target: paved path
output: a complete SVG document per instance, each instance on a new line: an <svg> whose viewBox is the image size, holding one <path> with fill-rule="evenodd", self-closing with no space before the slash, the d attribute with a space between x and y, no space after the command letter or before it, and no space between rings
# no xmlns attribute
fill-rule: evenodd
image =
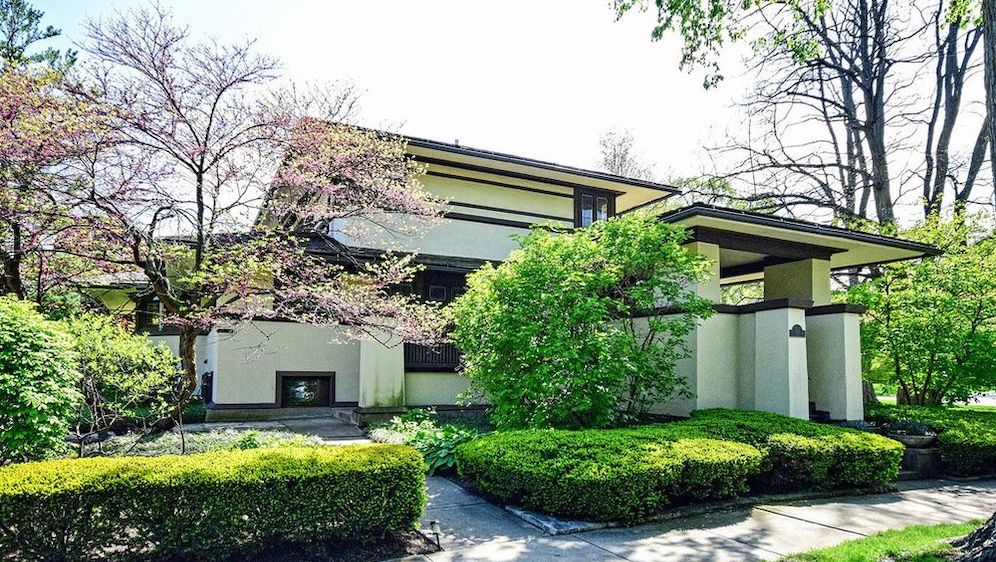
<svg viewBox="0 0 996 562"><path fill-rule="evenodd" d="M614 528L563 536L550 536L445 479L434 477L429 479L429 504L422 524L428 529L430 520L438 520L442 530L442 552L403 559L424 562L569 560L573 562L598 561L745 561L777 559L782 555L835 544L883 530L924 523L961 522L990 516L996 509L996 480L959 482L941 480L900 483L901 491L895 493L760 506L748 511L734 511L691 517L678 521L624 528Z"/></svg>

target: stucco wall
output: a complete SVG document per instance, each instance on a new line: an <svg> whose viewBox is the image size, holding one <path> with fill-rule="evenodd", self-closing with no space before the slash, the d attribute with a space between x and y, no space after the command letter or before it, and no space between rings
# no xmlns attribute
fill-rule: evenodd
<svg viewBox="0 0 996 562"><path fill-rule="evenodd" d="M357 342L345 340L338 329L286 322L256 322L252 324L240 326L236 331L229 333L220 332L217 337L217 368L214 380L214 402L220 405L249 404L272 405L276 397L276 371L335 371L335 402L356 402L359 397L359 346Z"/></svg>
<svg viewBox="0 0 996 562"><path fill-rule="evenodd" d="M406 372L405 377L406 405L410 406L456 405L461 393L471 384L468 378L457 373L447 372Z"/></svg>
<svg viewBox="0 0 996 562"><path fill-rule="evenodd" d="M200 394L200 389L203 373L214 372L214 354L209 345L210 334L196 337L195 344L195 357L197 364L198 379L194 394ZM175 356L179 356L179 335L151 335L147 337L152 345L166 345Z"/></svg>
<svg viewBox="0 0 996 562"><path fill-rule="evenodd" d="M820 409L828 411L832 420L854 420L863 419L863 405L860 352L860 315L851 313L817 315L807 317L808 330L807 337L810 379L810 395Z"/></svg>

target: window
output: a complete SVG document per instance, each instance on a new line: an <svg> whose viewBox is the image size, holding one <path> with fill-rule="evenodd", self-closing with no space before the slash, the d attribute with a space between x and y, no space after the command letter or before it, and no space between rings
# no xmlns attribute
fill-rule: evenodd
<svg viewBox="0 0 996 562"><path fill-rule="evenodd" d="M615 214L615 206L614 195L610 193L592 190L584 190L580 189L576 191L575 200L575 226L580 227L590 226L595 221L607 219Z"/></svg>
<svg viewBox="0 0 996 562"><path fill-rule="evenodd" d="M456 298L466 291L466 274L457 272L429 270L416 273L415 284L417 294L426 300L439 302L445 304Z"/></svg>

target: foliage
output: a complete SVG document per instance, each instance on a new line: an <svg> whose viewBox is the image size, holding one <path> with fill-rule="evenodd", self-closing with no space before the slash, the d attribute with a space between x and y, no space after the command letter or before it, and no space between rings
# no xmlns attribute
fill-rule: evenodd
<svg viewBox="0 0 996 562"><path fill-rule="evenodd" d="M190 454L218 451L259 449L283 447L322 445L322 440L318 437L282 431L259 430L213 429L206 431L186 431L181 435L177 430L148 433L137 440L123 437L114 437L102 442L96 454L104 456L156 456ZM95 451L86 451L89 456Z"/></svg>
<svg viewBox="0 0 996 562"><path fill-rule="evenodd" d="M927 426L932 432L937 433L944 473L958 476L983 475L993 474L996 463L996 412L989 410L975 410L964 408L897 406L880 405L866 411L866 419L885 425L893 424L898 420L913 420Z"/></svg>
<svg viewBox="0 0 996 562"><path fill-rule="evenodd" d="M468 291L447 308L456 326L451 336L464 354L465 374L485 393L492 405L491 418L497 427L604 427L619 424L676 395L687 395L687 384L676 373L675 362L688 354L685 338L699 319L711 314L711 303L687 289L706 275L706 260L683 249L687 234L683 228L659 222L654 215L637 212L564 234L538 228L520 241L522 246L497 267L485 265L467 277ZM661 303L677 312L664 316L651 313Z"/></svg>
<svg viewBox="0 0 996 562"><path fill-rule="evenodd" d="M31 297L40 303L49 288L62 284L88 268L69 255L93 246L93 237L87 235L87 228L93 223L85 207L77 206L69 192L75 188L73 181L62 173L76 157L90 146L89 138L103 128L103 113L91 105L65 96L61 89L62 77L52 72L29 74L7 66L0 70L0 223L0 261L4 274L0 279L0 294L12 293L21 298Z"/></svg>
<svg viewBox="0 0 996 562"><path fill-rule="evenodd" d="M946 250L943 256L881 266L881 276L850 289L847 300L869 307L862 324L862 349L868 377L874 382L896 383L899 387L898 401L918 405L937 405L954 400L967 400L975 391L996 387L996 240L989 238L971 242L980 232L970 221L930 222L906 234L913 238L936 244Z"/></svg>
<svg viewBox="0 0 996 562"><path fill-rule="evenodd" d="M0 0L0 56L5 66L19 66L43 64L63 72L75 63L76 51L68 50L64 53L50 47L44 49L39 52L28 54L29 47L35 43L59 36L62 32L52 26L41 27L40 23L44 13L34 8L25 0Z"/></svg>
<svg viewBox="0 0 996 562"><path fill-rule="evenodd" d="M0 469L0 557L22 560L71 560L229 559L248 559L264 545L378 538L385 532L415 529L425 503L425 465L415 450L403 446L385 445L322 446L219 452L184 456L69 459L17 465Z"/></svg>
<svg viewBox="0 0 996 562"><path fill-rule="evenodd" d="M370 438L377 442L412 445L422 454L428 466L430 476L438 471L448 471L453 468L456 458L456 450L459 446L480 436L481 432L475 428L453 423L439 424L434 409L414 409L393 418L370 432Z"/></svg>
<svg viewBox="0 0 996 562"><path fill-rule="evenodd" d="M563 430L526 430L492 433L457 448L457 470L486 493L505 501L567 517L636 522L658 513L670 503L739 496L754 491L818 488L826 489L884 484L897 478L903 448L899 443L876 435L759 412L712 410L698 412L691 420L623 429L567 431Z"/></svg>
<svg viewBox="0 0 996 562"><path fill-rule="evenodd" d="M195 38L161 6L127 10L87 25L87 50L100 64L72 92L92 103L112 108L112 126L84 179L89 188L87 203L101 212L100 238L108 240L108 255L93 256L98 262L119 264L144 274L163 309L163 322L177 327L184 379L176 410L190 398L197 382L195 342L198 333L217 325L270 318L341 327L348 335L431 343L442 326L435 308L393 290L416 272L413 256L386 255L374 263L354 261L347 256L352 246L375 247L376 237L404 233L439 216L440 203L425 193L418 180L422 170L406 152L404 139L346 125L354 99L349 89L331 93L278 88L280 62L256 51L252 41L229 44ZM305 251L308 246L328 252L319 256ZM346 259L331 261L328 254L338 252ZM408 217L400 227L395 224L398 214Z"/></svg>
<svg viewBox="0 0 996 562"><path fill-rule="evenodd" d="M43 458L57 453L65 447L65 440L76 411L77 400L75 362L71 341L55 323L48 321L29 304L8 296L0 298L0 466L6 461L19 461Z"/></svg>
<svg viewBox="0 0 996 562"><path fill-rule="evenodd" d="M893 560L899 562L945 562L954 551L950 544L951 539L967 534L980 524L977 520L968 523L927 525L920 525L881 532L862 538L850 540L836 546L811 551L782 558L780 562L879 562L885 560Z"/></svg>
<svg viewBox="0 0 996 562"><path fill-rule="evenodd" d="M74 337L81 394L83 399L74 430L81 439L89 434L107 431L120 426L125 430L134 425L145 427L165 417L169 410L178 378L176 359L166 345L152 345L145 336L131 333L106 315L86 314L63 322L68 332Z"/></svg>
<svg viewBox="0 0 996 562"><path fill-rule="evenodd" d="M460 475L470 480L484 492L503 501L566 517L637 522L661 511L669 504L686 494L697 500L735 496L747 493L747 478L758 472L763 456L757 449L748 445L707 439L657 439L649 432L627 429L607 430L525 430L493 433L459 447L457 465Z"/></svg>

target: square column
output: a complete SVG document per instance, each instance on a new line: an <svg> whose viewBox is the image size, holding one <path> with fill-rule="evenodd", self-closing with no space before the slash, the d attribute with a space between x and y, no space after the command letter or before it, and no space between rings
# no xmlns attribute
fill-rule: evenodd
<svg viewBox="0 0 996 562"><path fill-rule="evenodd" d="M830 304L830 264L829 260L811 259L806 259L776 265L772 265L764 267L764 299L767 301L787 298L792 299L811 301L817 306Z"/></svg>
<svg viewBox="0 0 996 562"><path fill-rule="evenodd" d="M863 307L852 305L831 305L808 310L806 319L809 327L807 342L809 365L810 395L818 409L828 411L832 420L863 420L863 406L860 339L860 317Z"/></svg>
<svg viewBox="0 0 996 562"><path fill-rule="evenodd" d="M720 247L716 244L696 241L685 244L683 247L691 253L700 255L708 259L710 263L710 274L708 279L689 288L698 296L709 299L714 303L722 303L722 296L720 282Z"/></svg>
<svg viewBox="0 0 996 562"><path fill-rule="evenodd" d="M754 393L753 408L803 419L809 419L809 395L807 366L806 321L804 308L784 308L755 311L753 324L754 356L753 374L754 382Z"/></svg>
<svg viewBox="0 0 996 562"><path fill-rule="evenodd" d="M403 345L399 342L391 342L387 346L373 339L362 339L359 343L359 387L358 404L361 409L372 408L383 408L388 409L405 408L405 382Z"/></svg>

